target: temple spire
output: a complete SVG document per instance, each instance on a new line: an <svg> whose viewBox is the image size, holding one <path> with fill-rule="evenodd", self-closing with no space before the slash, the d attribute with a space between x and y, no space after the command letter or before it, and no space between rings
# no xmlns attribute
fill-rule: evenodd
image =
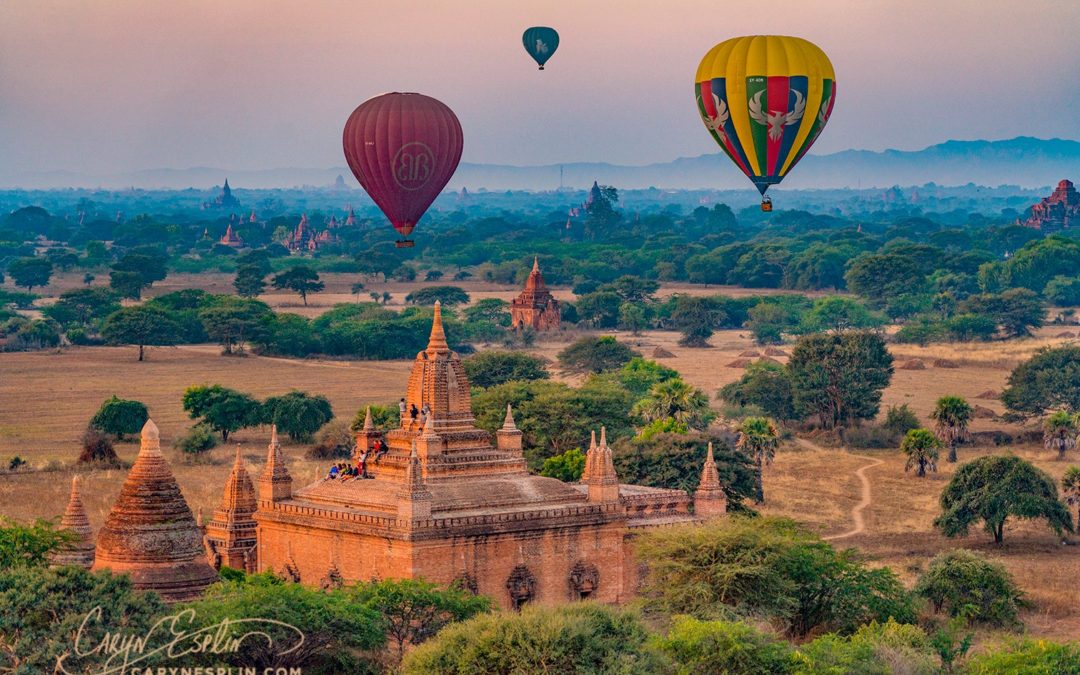
<svg viewBox="0 0 1080 675"><path fill-rule="evenodd" d="M501 427L505 430L516 430L517 428L513 417L511 404L508 401L503 427Z"/></svg>
<svg viewBox="0 0 1080 675"><path fill-rule="evenodd" d="M268 446L267 462L259 479L259 499L263 501L276 501L290 497L292 479L285 465L278 438L276 425L272 425L270 442Z"/></svg>
<svg viewBox="0 0 1080 675"><path fill-rule="evenodd" d="M158 427L152 420L148 418L141 431L140 446L138 457L162 457L160 445L160 435Z"/></svg>
<svg viewBox="0 0 1080 675"><path fill-rule="evenodd" d="M708 445L707 455L702 471L699 485L694 495L695 514L701 517L710 517L726 513L727 498L720 483L717 467L714 458L713 446L711 441Z"/></svg>
<svg viewBox="0 0 1080 675"><path fill-rule="evenodd" d="M94 563L95 545L93 533L80 496L79 483L80 477L77 475L72 477L72 485L68 504L60 522L59 529L72 532L76 535L76 539L57 550L50 556L50 560L53 565L74 565L89 569Z"/></svg>
<svg viewBox="0 0 1080 675"><path fill-rule="evenodd" d="M434 314L432 327L427 348L428 354L450 352L449 347L447 343L442 321L441 310L441 302L436 300L434 307Z"/></svg>
<svg viewBox="0 0 1080 675"><path fill-rule="evenodd" d="M374 426L373 419L370 406L367 406L363 428L364 431L369 431L374 430Z"/></svg>
<svg viewBox="0 0 1080 675"><path fill-rule="evenodd" d="M590 449L590 456L586 464L588 475L586 479L588 486L588 500L592 502L609 503L619 501L619 481L614 468L611 450L607 443L606 434L606 428L602 426L599 445Z"/></svg>
<svg viewBox="0 0 1080 675"><path fill-rule="evenodd" d="M538 264L538 256L534 256L534 262L531 273L539 274L540 272Z"/></svg>

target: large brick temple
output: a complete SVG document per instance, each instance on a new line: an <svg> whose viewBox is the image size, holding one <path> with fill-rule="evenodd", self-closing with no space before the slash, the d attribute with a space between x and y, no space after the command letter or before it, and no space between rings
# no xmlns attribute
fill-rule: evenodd
<svg viewBox="0 0 1080 675"><path fill-rule="evenodd" d="M431 411L414 419L407 414L400 427L384 434L375 429L370 418L357 436L358 454L383 439L389 451L376 462L367 462L373 479L321 480L295 490L274 431L262 473L252 485L238 456L221 504L207 528L206 543L211 562L273 572L295 582L326 588L357 580L421 577L441 584L460 583L510 609L528 602L552 604L588 597L607 602L622 602L634 596L640 575L632 553L635 533L645 529L698 520L725 512L726 502L711 455L705 464L693 514L690 495L683 491L619 484L605 434L593 438L582 481L572 484L527 473L522 451L522 437L508 408L504 425L494 436L477 428L471 411L469 383L459 356L448 348L437 304L428 347L417 355L407 386L406 405Z"/></svg>
<svg viewBox="0 0 1080 675"><path fill-rule="evenodd" d="M530 328L538 331L555 330L560 327L561 319L559 302L553 296L547 288L538 264L538 259L534 258L534 265L526 281L524 289L511 303L511 325L513 329Z"/></svg>

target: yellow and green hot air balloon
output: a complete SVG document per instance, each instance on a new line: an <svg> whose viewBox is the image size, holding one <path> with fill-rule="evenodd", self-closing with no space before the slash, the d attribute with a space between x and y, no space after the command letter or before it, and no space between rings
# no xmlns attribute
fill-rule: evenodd
<svg viewBox="0 0 1080 675"><path fill-rule="evenodd" d="M805 39L782 36L746 36L729 39L713 47L702 59L695 78L695 93L699 111L707 129L726 154L756 185L763 197L762 210L771 210L771 202L764 192L784 178L820 135L832 112L836 94L835 74L831 62L822 50Z"/></svg>

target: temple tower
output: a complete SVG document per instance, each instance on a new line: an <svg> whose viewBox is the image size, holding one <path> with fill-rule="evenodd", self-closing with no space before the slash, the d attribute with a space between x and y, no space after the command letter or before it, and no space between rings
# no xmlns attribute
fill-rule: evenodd
<svg viewBox="0 0 1080 675"><path fill-rule="evenodd" d="M699 485L694 494L694 505L695 515L702 517L709 517L725 515L727 506L727 498L720 484L717 467L714 460L713 447L711 441L708 446L707 456L703 467Z"/></svg>
<svg viewBox="0 0 1080 675"><path fill-rule="evenodd" d="M148 420L142 429L140 451L98 536L93 569L106 569L130 575L135 589L157 591L168 602L188 600L199 596L207 586L217 580L217 574L206 562L201 533L173 475L161 452L159 432L152 420Z"/></svg>
<svg viewBox="0 0 1080 675"><path fill-rule="evenodd" d="M534 264L525 285L524 289L511 303L511 327L515 329L530 328L537 331L556 330L560 327L561 317L559 303L552 295L547 288L538 264L538 259L534 257Z"/></svg>
<svg viewBox="0 0 1080 675"><path fill-rule="evenodd" d="M589 454L590 465L588 461L586 469L588 476L586 483L588 487L588 502L606 503L617 502L619 498L619 482L614 468L611 450L607 443L605 427L601 427L600 443L595 449L591 448Z"/></svg>
<svg viewBox="0 0 1080 675"><path fill-rule="evenodd" d="M254 486L244 465L241 453L241 447L238 443L234 465L226 482L222 499L206 529L206 536L221 565L250 572L255 572L254 554L257 538L257 524L253 517L257 507Z"/></svg>
<svg viewBox="0 0 1080 675"><path fill-rule="evenodd" d="M507 410L503 426L496 431L496 445L497 449L510 452L521 453L523 450L523 433L516 426L512 413L511 404L507 403Z"/></svg>
<svg viewBox="0 0 1080 675"><path fill-rule="evenodd" d="M271 441L268 446L268 455L266 464L259 478L259 502L273 502L290 498L292 491L292 479L284 463L281 447L277 434L276 425L272 425Z"/></svg>
<svg viewBox="0 0 1080 675"><path fill-rule="evenodd" d="M77 537L74 541L53 553L50 557L50 561L53 566L72 565L88 569L93 566L95 555L95 544L92 530L80 497L79 484L79 476L75 475L72 480L72 485L68 504L61 520L59 529L73 532Z"/></svg>

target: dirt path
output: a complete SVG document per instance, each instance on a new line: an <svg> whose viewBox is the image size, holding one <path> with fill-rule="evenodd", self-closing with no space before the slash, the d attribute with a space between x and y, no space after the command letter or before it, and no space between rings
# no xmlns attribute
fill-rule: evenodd
<svg viewBox="0 0 1080 675"><path fill-rule="evenodd" d="M853 507L851 513L853 528L843 533L822 537L827 541L831 541L848 538L863 532L865 528L863 514L864 509L872 504L871 484L865 473L869 469L882 464L883 460L860 455L853 455L870 461L854 472L861 482L861 501ZM796 443L809 449L821 451L823 448L806 439L796 438Z"/></svg>

